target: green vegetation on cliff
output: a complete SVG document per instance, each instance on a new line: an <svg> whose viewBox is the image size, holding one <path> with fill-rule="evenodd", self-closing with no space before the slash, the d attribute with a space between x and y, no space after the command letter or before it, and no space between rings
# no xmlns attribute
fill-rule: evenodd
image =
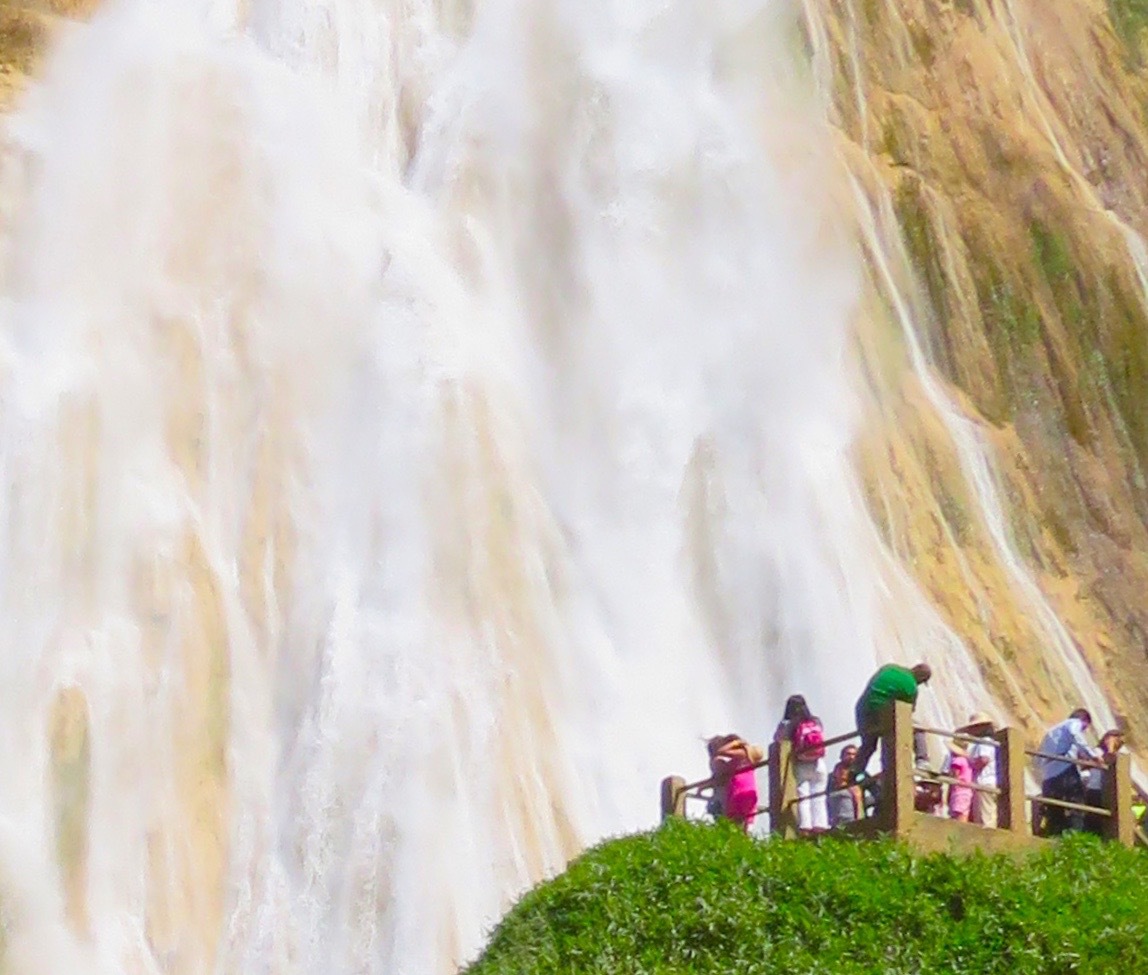
<svg viewBox="0 0 1148 975"><path fill-rule="evenodd" d="M828 840L819 844L752 841L733 829L673 822L657 832L606 842L574 862L565 874L527 894L498 927L484 955L468 969L468 975L590 975L685 975L1065 975L1112 975L1142 971L1148 963L1148 887L1144 854L1076 836L1021 864L1006 858L918 856L896 843Z"/></svg>
<svg viewBox="0 0 1148 975"><path fill-rule="evenodd" d="M1108 7L1114 29L1128 49L1132 66L1141 66L1143 59L1141 44L1143 31L1148 24L1148 0L1108 0Z"/></svg>

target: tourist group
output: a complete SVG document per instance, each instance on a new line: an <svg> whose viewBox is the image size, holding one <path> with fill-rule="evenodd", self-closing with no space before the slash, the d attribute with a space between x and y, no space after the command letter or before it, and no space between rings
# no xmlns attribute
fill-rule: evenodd
<svg viewBox="0 0 1148 975"><path fill-rule="evenodd" d="M791 742L797 791L798 828L802 834L812 835L873 815L880 792L881 775L868 773L868 765L879 744L879 715L894 700L916 705L919 688L932 678L931 667L922 663L909 668L893 664L882 666L869 681L856 704L855 717L861 745L845 744L832 770L828 766L823 725L802 695L789 696L773 740ZM958 737L949 741L939 769L931 766L923 730L914 733L914 751L918 771L915 801L918 810L991 828L997 827L997 748L992 719L980 711L955 731ZM1093 718L1082 707L1048 730L1038 748L1037 766L1043 798L1101 808L1103 778L1108 760L1125 746L1121 731L1107 730L1094 747L1086 740ZM748 829L760 810L755 769L763 760L763 750L733 733L707 739L713 790L708 812ZM1102 815L1040 803L1034 809L1033 833L1053 837L1071 829L1101 832Z"/></svg>

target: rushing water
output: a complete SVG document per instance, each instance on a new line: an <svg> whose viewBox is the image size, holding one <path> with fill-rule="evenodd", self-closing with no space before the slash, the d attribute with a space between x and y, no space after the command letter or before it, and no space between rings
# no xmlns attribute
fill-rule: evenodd
<svg viewBox="0 0 1148 975"><path fill-rule="evenodd" d="M651 824L661 775L702 769L700 736L732 728L765 739L786 694L802 689L833 729L842 727L884 632L879 548L848 460L854 417L845 350L860 277L825 192L837 179L794 34L795 11L784 3L489 0L480 3L254 0L241 6L114 2L67 40L9 130L4 286L0 641L7 647L0 690L0 881L12 972L435 973L472 956L508 899L597 837Z"/></svg>

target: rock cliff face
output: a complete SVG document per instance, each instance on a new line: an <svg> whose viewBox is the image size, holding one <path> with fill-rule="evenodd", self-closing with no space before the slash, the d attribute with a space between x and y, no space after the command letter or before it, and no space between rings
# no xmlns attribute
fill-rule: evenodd
<svg viewBox="0 0 1148 975"><path fill-rule="evenodd" d="M866 257L868 286L859 328L860 365L870 405L859 449L872 514L893 554L911 571L947 623L973 648L981 674L1006 712L1035 730L1079 700L1081 679L1094 680L1130 727L1136 747L1148 749L1148 496L1145 479L1148 462L1148 247L1148 82L1139 35L1148 13L1144 0L886 0L804 0L804 38L833 122ZM47 0L39 4L0 4L0 106L9 106L44 39L61 17L84 17L95 0Z"/></svg>
<svg viewBox="0 0 1148 975"><path fill-rule="evenodd" d="M0 111L9 109L26 81L53 30L64 19L82 18L90 14L98 4L98 0L3 0L0 4Z"/></svg>
<svg viewBox="0 0 1148 975"><path fill-rule="evenodd" d="M831 101L843 159L859 191L872 301L861 344L873 408L862 451L874 518L944 616L974 649L983 675L1004 707L1034 729L1076 702L1081 662L1131 728L1136 745L1148 746L1148 658L1145 654L1148 548L1145 464L1148 459L1148 319L1146 312L1148 201L1146 122L1148 87L1139 43L1146 10L1139 2L1078 0L832 0L807 5L808 39ZM1016 569L1028 570L1067 633L1042 620L1041 600L1018 582ZM980 468L968 442L987 446L994 467ZM902 327L911 318L925 366Z"/></svg>

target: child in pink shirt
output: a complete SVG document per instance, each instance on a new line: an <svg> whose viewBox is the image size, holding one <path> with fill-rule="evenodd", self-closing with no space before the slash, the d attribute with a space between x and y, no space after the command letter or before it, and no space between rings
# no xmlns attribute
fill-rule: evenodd
<svg viewBox="0 0 1148 975"><path fill-rule="evenodd" d="M965 822L969 820L974 790L970 787L974 778L971 762L963 745L954 741L950 745L943 772L953 779L959 780L960 784L950 783L948 787L948 796L949 818Z"/></svg>

